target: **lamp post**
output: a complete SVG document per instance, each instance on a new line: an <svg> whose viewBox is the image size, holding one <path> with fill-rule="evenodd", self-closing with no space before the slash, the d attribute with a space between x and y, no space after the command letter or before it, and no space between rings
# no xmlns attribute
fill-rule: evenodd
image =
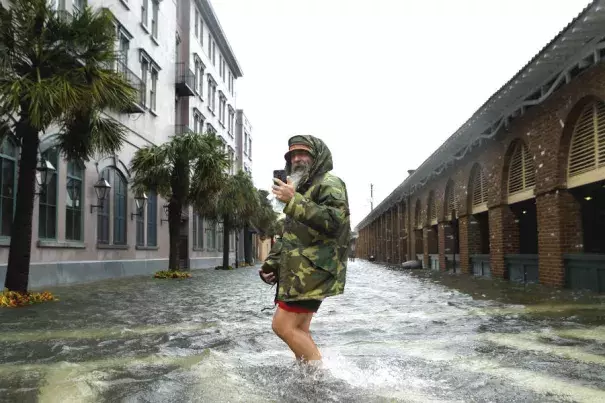
<svg viewBox="0 0 605 403"><path fill-rule="evenodd" d="M104 178L100 178L94 185L94 189L97 196L98 204L96 205L91 204L91 214L94 208L103 208L104 201L109 193L111 186Z"/></svg>
<svg viewBox="0 0 605 403"><path fill-rule="evenodd" d="M144 192L135 196L135 204L137 213L131 213L131 219L132 221L134 216L143 216L143 209L145 206L148 198Z"/></svg>
<svg viewBox="0 0 605 403"><path fill-rule="evenodd" d="M70 199L73 204L71 205L74 206L79 205L79 203L81 195L81 191L80 182L73 179L69 179L67 183L67 189L68 195Z"/></svg>
<svg viewBox="0 0 605 403"><path fill-rule="evenodd" d="M38 162L36 169L36 180L39 190L35 195L40 195L44 193L47 187L50 183L56 170L52 164L47 159L41 158Z"/></svg>

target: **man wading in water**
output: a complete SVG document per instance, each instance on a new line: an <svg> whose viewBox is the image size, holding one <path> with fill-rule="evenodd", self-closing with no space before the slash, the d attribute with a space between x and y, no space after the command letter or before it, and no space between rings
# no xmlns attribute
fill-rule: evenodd
<svg viewBox="0 0 605 403"><path fill-rule="evenodd" d="M285 154L287 183L274 178L273 194L286 205L283 211L286 215L282 237L275 244L259 272L263 280L269 284L277 283L276 298L277 310L273 316L272 329L291 349L299 361L321 361L321 355L310 334L310 325L313 315L326 297L338 295L344 292L350 235L350 218L346 185L341 179L328 172L333 169L332 154L322 140L311 136L294 136L289 141L289 151Z"/></svg>

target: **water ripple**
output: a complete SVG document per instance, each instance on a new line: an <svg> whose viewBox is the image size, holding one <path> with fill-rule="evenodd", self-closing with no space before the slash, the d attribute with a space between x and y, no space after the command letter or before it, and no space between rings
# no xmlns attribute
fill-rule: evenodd
<svg viewBox="0 0 605 403"><path fill-rule="evenodd" d="M2 330L0 334L0 401L79 402L270 402L468 402L605 401L605 307L602 297L551 289L424 271L402 271L360 261L349 264L346 294L326 300L312 323L312 333L325 358L321 369L297 365L286 346L271 331L272 311L262 311L273 303L274 290L259 281L256 267L229 271L198 271L187 281L158 280L146 277L110 280L92 284L52 289L62 301L20 309L0 311Z"/></svg>

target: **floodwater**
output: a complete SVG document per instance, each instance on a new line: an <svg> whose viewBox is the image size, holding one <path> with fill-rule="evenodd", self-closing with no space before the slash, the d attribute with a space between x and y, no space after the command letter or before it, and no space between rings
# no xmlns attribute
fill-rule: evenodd
<svg viewBox="0 0 605 403"><path fill-rule="evenodd" d="M271 331L272 307L273 289L260 281L255 267L227 271L196 271L190 280L158 280L147 277L116 280L51 289L62 301L13 310L0 310L0 402L398 402L605 402L605 298L534 286L526 287L503 282L435 272L397 270L358 260L350 264L345 294L325 301L310 328L324 356L323 367L314 368L298 365L285 345Z"/></svg>

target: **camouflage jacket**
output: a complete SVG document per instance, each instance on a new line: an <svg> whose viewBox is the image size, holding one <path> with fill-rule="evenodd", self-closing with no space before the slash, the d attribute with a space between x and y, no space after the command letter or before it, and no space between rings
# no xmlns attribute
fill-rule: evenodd
<svg viewBox="0 0 605 403"><path fill-rule="evenodd" d="M310 299L321 299L343 293L345 288L350 232L350 222L347 191L345 183L339 178L326 171L332 167L331 156L328 149L320 140L310 136L303 136L311 139L313 148L318 153L314 156L314 166L311 170L311 174L316 173L313 179L298 186L294 197L286 205L283 211L286 215L282 237L274 245L263 266L263 271L276 273L278 279L277 300L292 301Z"/></svg>

